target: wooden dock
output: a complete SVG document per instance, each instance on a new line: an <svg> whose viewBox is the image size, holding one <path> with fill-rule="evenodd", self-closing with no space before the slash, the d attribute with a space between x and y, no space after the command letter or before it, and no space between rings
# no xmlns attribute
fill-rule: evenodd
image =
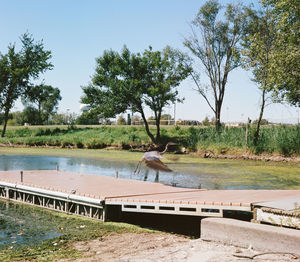
<svg viewBox="0 0 300 262"><path fill-rule="evenodd" d="M291 202L300 198L300 190L215 190L179 188L156 183L86 174L52 170L35 170L31 171L0 171L0 198L41 206L63 212L72 213L98 219L105 220L106 215L105 211L107 206L119 206L122 212L127 212L183 215L205 217L209 216L222 217L224 211L247 211L251 212L262 203L278 201L282 201L288 205L296 205Z"/></svg>

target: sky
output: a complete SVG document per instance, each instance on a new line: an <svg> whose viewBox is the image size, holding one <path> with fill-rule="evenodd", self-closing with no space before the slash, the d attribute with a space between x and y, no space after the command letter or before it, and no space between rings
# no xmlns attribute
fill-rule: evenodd
<svg viewBox="0 0 300 262"><path fill-rule="evenodd" d="M103 54L104 50L110 49L120 52L125 44L131 52L142 52L150 46L155 50L161 50L168 45L188 53L187 49L183 45L183 39L191 33L189 24L195 17L199 9L206 1L200 0L71 0L15 0L11 1L0 0L0 52L6 54L9 43L15 43L17 48L21 48L19 37L28 31L36 41L42 40L46 49L52 52L51 62L54 66L53 70L49 71L42 75L39 81L60 89L62 98L59 104L59 112L63 113L72 112L80 114L80 98L83 93L81 88L89 83L95 71L96 64L95 59ZM260 94L255 83L251 81L251 72L236 68L229 76L220 120L226 122L241 121L245 122L248 118L257 119L259 114ZM177 104L174 111L174 104L165 109L164 113L175 114L176 119L197 120L201 121L207 116L212 119L213 113L199 93L195 90L196 86L191 79L186 79L178 88L180 98L186 98L182 104ZM299 123L299 108L278 104L271 104L266 107L264 118L274 122ZM14 110L22 110L23 106L20 101L16 102ZM222 0L221 4L238 2L233 0ZM247 4L252 3L257 5L256 1L239 1ZM151 112L147 109L147 115L151 116Z"/></svg>

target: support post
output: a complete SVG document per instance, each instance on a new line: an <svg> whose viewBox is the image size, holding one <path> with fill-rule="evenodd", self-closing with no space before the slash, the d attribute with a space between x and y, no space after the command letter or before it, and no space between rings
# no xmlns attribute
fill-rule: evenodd
<svg viewBox="0 0 300 262"><path fill-rule="evenodd" d="M69 204L68 200L66 201L65 202L65 212L68 213L69 213Z"/></svg>
<svg viewBox="0 0 300 262"><path fill-rule="evenodd" d="M10 188L6 187L5 186L6 198L9 199L9 189Z"/></svg>
<svg viewBox="0 0 300 262"><path fill-rule="evenodd" d="M23 181L23 171L20 171L20 177L22 183Z"/></svg>
<svg viewBox="0 0 300 262"><path fill-rule="evenodd" d="M103 206L102 215L102 221L105 222L107 221L107 209L106 205Z"/></svg>

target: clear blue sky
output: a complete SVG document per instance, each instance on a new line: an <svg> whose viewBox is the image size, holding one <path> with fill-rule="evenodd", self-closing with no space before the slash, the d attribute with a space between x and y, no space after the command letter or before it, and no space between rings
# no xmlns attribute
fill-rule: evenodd
<svg viewBox="0 0 300 262"><path fill-rule="evenodd" d="M195 16L200 7L206 1L192 0L87 0L15 0L11 1L0 0L0 53L6 53L9 43L15 43L19 46L19 36L28 31L32 34L35 40L43 40L46 48L52 52L54 69L44 74L41 78L44 82L60 89L63 98L59 105L59 112L64 112L68 109L72 112L79 113L80 99L82 92L81 86L87 85L93 75L95 67L95 58L101 56L106 48L120 51L125 44L132 52L141 52L150 45L156 50L160 50L169 45L187 52L182 43L184 37L190 33L189 23ZM251 79L251 73L238 69L230 75L225 95L222 113L222 121L246 121L248 116L253 119L257 119L259 112L259 91ZM202 120L207 116L213 117L212 113L200 95L194 90L195 86L191 80L185 80L178 89L181 97L185 97L184 103L176 105L176 119L191 119ZM289 122L297 122L299 113L296 108L280 105L271 105L266 108L265 115L267 119ZM18 101L14 110L22 110L22 104ZM174 109L170 107L164 111L173 115ZM236 1L219 1L223 3ZM246 3L257 1L240 1Z"/></svg>

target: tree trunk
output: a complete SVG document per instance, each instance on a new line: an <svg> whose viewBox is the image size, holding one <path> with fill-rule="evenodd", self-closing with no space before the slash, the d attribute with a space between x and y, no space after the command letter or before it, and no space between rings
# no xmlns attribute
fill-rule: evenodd
<svg viewBox="0 0 300 262"><path fill-rule="evenodd" d="M158 114L156 118L156 136L155 140L156 138L156 143L158 143L160 139L160 122L161 116L161 112L162 111L158 112Z"/></svg>
<svg viewBox="0 0 300 262"><path fill-rule="evenodd" d="M215 125L216 129L219 134L221 133L221 123L220 119L221 109L221 105L219 101L216 102L215 118Z"/></svg>
<svg viewBox="0 0 300 262"><path fill-rule="evenodd" d="M156 143L155 139L153 135L150 131L148 123L145 116L144 112L141 110L141 112L140 112L145 125L146 132L147 134L150 138L153 143Z"/></svg>
<svg viewBox="0 0 300 262"><path fill-rule="evenodd" d="M160 120L156 120L156 139L155 137L156 143L160 140Z"/></svg>
<svg viewBox="0 0 300 262"><path fill-rule="evenodd" d="M248 116L248 121L246 127L245 143L245 145L246 150L248 146L249 134L249 129L251 121L251 120Z"/></svg>
<svg viewBox="0 0 300 262"><path fill-rule="evenodd" d="M263 115L265 104L265 95L266 91L267 90L263 89L262 98L262 102L260 112L259 118L258 118L256 130L254 136L254 145L256 146L258 142L259 136L260 126Z"/></svg>
<svg viewBox="0 0 300 262"><path fill-rule="evenodd" d="M6 136L5 135L7 124L8 120L9 110L5 110L4 120L4 124L1 136L2 137Z"/></svg>
<svg viewBox="0 0 300 262"><path fill-rule="evenodd" d="M42 123L41 110L41 105L42 104L38 103L38 110L39 118L38 122L39 120L39 125L43 124Z"/></svg>

